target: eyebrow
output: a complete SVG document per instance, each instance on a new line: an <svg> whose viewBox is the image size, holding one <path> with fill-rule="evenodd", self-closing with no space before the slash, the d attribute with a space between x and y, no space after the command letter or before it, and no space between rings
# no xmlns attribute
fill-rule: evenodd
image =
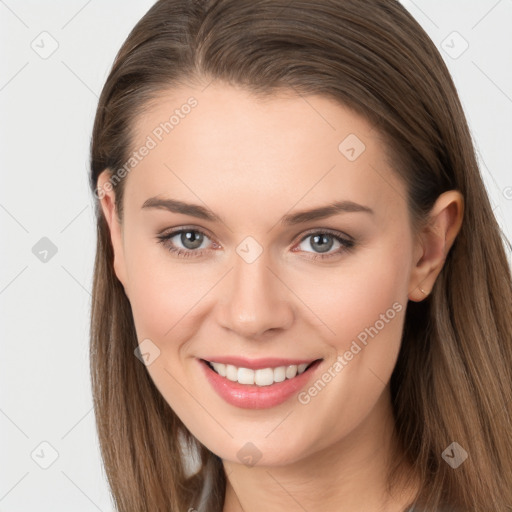
<svg viewBox="0 0 512 512"><path fill-rule="evenodd" d="M341 213L362 212L374 215L374 211L370 208L351 201L346 200L335 202L325 206L301 211L291 214L284 215L280 221L281 225L294 225L310 221L322 219ZM143 203L142 209L163 209L174 213L178 213L195 217L213 222L220 222L224 223L223 219L209 209L200 205L188 203L168 198L151 197Z"/></svg>

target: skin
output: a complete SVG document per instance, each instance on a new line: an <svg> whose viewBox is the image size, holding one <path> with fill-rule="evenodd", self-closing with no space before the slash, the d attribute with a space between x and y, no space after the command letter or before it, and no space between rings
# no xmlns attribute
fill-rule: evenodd
<svg viewBox="0 0 512 512"><path fill-rule="evenodd" d="M430 292L462 222L463 198L454 190L441 195L432 209L428 225L414 232L407 209L405 187L386 159L385 144L371 124L346 107L320 95L303 97L291 91L261 101L245 90L214 82L205 89L190 86L166 92L137 120L134 148L139 148L156 127L193 95L199 103L127 176L122 223L116 216L113 190L107 191L100 201L109 226L115 255L114 268L131 303L139 343L148 338L161 352L147 369L159 391L197 439L223 459L228 480L224 512L289 511L355 512L360 511L400 512L411 502L419 481L388 495L384 487L387 461L396 457L389 382L398 355L407 300L420 301ZM396 302L404 308L307 404L300 403L295 396L281 405L263 410L246 410L229 405L211 388L196 360L207 355L242 355L249 358L266 357L324 358L316 375L328 370L366 327L371 326ZM203 254L184 258L172 253L155 238L159 233L182 227L204 230ZM350 212L291 226L280 225L281 216L346 199L373 209L373 213ZM161 209L142 209L143 202L154 195L206 206L225 221L215 222ZM329 260L314 260L321 253L310 235L330 229L355 239L355 247L339 252L340 245L334 238ZM367 148L352 162L337 147L350 134L355 134ZM264 251L250 264L235 251L248 235L254 238ZM254 466L244 465L236 454L248 441L255 445L262 456ZM107 169L97 183L104 188L110 175ZM177 234L172 240L175 246L187 250Z"/></svg>

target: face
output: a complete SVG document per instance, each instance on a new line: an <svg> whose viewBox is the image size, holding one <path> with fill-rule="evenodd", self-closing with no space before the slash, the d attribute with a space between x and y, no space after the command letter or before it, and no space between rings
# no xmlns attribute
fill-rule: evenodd
<svg viewBox="0 0 512 512"><path fill-rule="evenodd" d="M222 459L238 462L250 455L258 464L281 465L293 462L348 439L377 409L388 391L388 383L398 355L406 305L416 275L414 269L417 253L407 208L405 187L387 161L385 144L367 120L326 97L284 94L263 100L230 86L213 84L205 89L181 88L160 97L137 122L133 150L138 152L126 179L122 225L110 218L116 272L130 301L141 351L145 354L148 373L168 403L196 438ZM107 213L111 193L101 200ZM219 374L205 362L215 363Z"/></svg>

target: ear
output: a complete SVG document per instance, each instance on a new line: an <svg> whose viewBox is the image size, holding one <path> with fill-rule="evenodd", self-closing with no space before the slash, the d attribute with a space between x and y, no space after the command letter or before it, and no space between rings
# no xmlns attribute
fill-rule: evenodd
<svg viewBox="0 0 512 512"><path fill-rule="evenodd" d="M115 202L115 194L113 186L110 181L111 173L109 169L105 169L98 177L97 186L97 194L100 200L100 204L105 218L108 224L114 253L114 270L118 279L126 290L127 279L126 278L126 269L124 253L123 234L123 228L121 224Z"/></svg>
<svg viewBox="0 0 512 512"><path fill-rule="evenodd" d="M418 234L414 254L413 268L411 273L409 285L409 299L418 303L426 298L432 289L436 279L441 271L449 251L453 244L462 224L464 205L464 201L461 193L455 190L450 190L440 195L436 201L429 215L428 221Z"/></svg>

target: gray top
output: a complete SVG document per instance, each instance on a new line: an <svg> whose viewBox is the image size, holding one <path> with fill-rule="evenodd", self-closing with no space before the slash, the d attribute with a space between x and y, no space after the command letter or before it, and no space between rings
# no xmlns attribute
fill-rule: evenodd
<svg viewBox="0 0 512 512"><path fill-rule="evenodd" d="M207 499L212 487L212 480L211 471L206 471L206 477L205 481L199 500L197 512L208 512L206 508L207 504ZM415 508L414 505L404 511L405 512L420 512L420 510ZM439 512L449 512L444 509Z"/></svg>

